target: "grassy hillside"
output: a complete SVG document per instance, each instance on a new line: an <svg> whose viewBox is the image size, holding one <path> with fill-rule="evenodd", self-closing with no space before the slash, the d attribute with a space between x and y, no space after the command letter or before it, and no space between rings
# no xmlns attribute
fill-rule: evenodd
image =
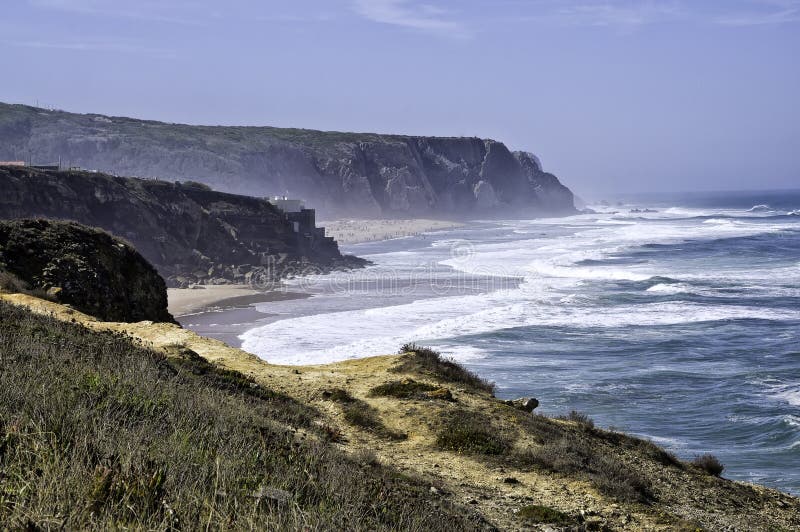
<svg viewBox="0 0 800 532"><path fill-rule="evenodd" d="M218 369L187 349L178 349L172 358L134 344L129 337L109 332L95 332L0 302L0 521L14 528L106 529L127 527L153 529L376 529L459 530L482 526L469 512L429 500L427 487L364 456L351 457L333 448L326 440L337 431L321 422L318 411L259 385L236 372Z"/></svg>
<svg viewBox="0 0 800 532"><path fill-rule="evenodd" d="M586 416L573 412L559 419L532 414L493 396L493 385L428 349L404 345L402 354L357 359L319 366L278 366L170 323L117 323L100 321L62 305L23 294L0 293L0 299L18 307L0 306L0 523L43 528L180 528L335 529L455 530L494 527L504 530L710 530L787 531L800 529L800 499L774 490L721 478L721 465L708 456L691 463L681 461L650 442L596 427Z"/></svg>

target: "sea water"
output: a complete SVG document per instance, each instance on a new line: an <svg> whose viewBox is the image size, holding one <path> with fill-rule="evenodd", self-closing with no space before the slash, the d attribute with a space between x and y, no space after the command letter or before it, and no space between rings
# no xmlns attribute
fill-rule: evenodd
<svg viewBox="0 0 800 532"><path fill-rule="evenodd" d="M360 271L292 280L290 289L310 292L312 298L264 304L271 317L241 336L242 348L275 363L306 364L396 352L402 343L415 342L441 350L497 384L499 397L536 396L545 414L562 414L574 408L591 416L597 424L649 438L684 458L711 452L727 466L724 475L800 494L800 210L800 192L714 194L628 199L622 204L592 206L598 213L550 219L470 222L460 229L391 241L350 246L345 250L370 259L375 265Z"/></svg>

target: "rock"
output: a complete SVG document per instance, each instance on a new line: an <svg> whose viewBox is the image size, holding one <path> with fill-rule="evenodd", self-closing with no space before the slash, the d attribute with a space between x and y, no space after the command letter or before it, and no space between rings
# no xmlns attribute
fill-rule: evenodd
<svg viewBox="0 0 800 532"><path fill-rule="evenodd" d="M490 209L496 207L498 204L498 200L491 184L485 181L481 180L474 186L474 193L476 200L476 207L480 209Z"/></svg>
<svg viewBox="0 0 800 532"><path fill-rule="evenodd" d="M0 264L33 288L43 289L59 303L70 305L80 311L106 321L135 322L150 320L156 322L175 322L167 310L166 284L155 269L136 250L103 231L73 222L54 221L41 219L0 221Z"/></svg>
<svg viewBox="0 0 800 532"><path fill-rule="evenodd" d="M450 390L446 388L441 388L431 391L426 394L428 398L449 401L454 401L454 398Z"/></svg>
<svg viewBox="0 0 800 532"><path fill-rule="evenodd" d="M364 266L367 261L342 255L335 241L325 238L321 229L316 228L313 212L303 216L303 233L311 236L298 239L293 224L282 211L263 199L229 194L162 181L117 177L99 173L38 170L24 167L1 167L0 172L0 218L13 219L36 217L73 220L88 226L101 228L130 242L158 271L171 287L185 287L193 283L218 284L254 276L260 281L275 279L286 273L288 264L301 265L300 269L311 266L321 270ZM113 198L113 202L101 203L97 197Z"/></svg>
<svg viewBox="0 0 800 532"><path fill-rule="evenodd" d="M441 490L440 490L434 486L431 486L429 492L433 495L441 495Z"/></svg>
<svg viewBox="0 0 800 532"><path fill-rule="evenodd" d="M511 406L518 409L529 413L539 406L539 402L537 399L530 397L523 397L518 399L502 401L505 404Z"/></svg>

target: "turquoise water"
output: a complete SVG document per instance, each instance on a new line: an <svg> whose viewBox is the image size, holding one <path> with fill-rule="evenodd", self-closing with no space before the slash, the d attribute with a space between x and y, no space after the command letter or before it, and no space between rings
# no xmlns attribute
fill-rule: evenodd
<svg viewBox="0 0 800 532"><path fill-rule="evenodd" d="M460 229L414 238L352 246L347 250L371 259L376 265L363 271L294 281L291 289L314 293L310 299L265 304L261 310L271 313L241 336L242 347L273 362L314 363L396 351L401 343L412 341L434 346L498 383L500 397L532 395L541 400L541 412L556 414L575 408L590 415L596 423L648 437L685 458L710 451L726 465L724 476L766 484L800 494L800 215L800 192L625 199L621 206L594 206L602 213L543 220L475 221ZM658 212L630 212L635 209L650 209Z"/></svg>

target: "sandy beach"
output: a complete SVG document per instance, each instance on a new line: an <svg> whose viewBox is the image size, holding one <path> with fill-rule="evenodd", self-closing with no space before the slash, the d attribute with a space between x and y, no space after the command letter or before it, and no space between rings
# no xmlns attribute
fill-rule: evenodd
<svg viewBox="0 0 800 532"><path fill-rule="evenodd" d="M301 296L278 291L266 292L256 290L247 285L206 285L193 288L168 288L168 309L173 316L178 317L222 307L246 306L250 304ZM339 220L324 222L317 224L325 227L327 236L335 238L339 244L352 244L400 238L418 235L428 232L450 229L462 226L460 222L424 219L407 219L403 220Z"/></svg>
<svg viewBox="0 0 800 532"><path fill-rule="evenodd" d="M171 314L176 317L198 312L213 306L235 305L237 300L265 295L264 293L253 289L246 285L208 285L195 288L168 288L168 309Z"/></svg>
<svg viewBox="0 0 800 532"><path fill-rule="evenodd" d="M415 236L426 232L450 229L462 226L462 223L450 221L423 219L407 219L403 220L338 220L318 223L326 229L326 235L335 238L339 244L352 244Z"/></svg>

